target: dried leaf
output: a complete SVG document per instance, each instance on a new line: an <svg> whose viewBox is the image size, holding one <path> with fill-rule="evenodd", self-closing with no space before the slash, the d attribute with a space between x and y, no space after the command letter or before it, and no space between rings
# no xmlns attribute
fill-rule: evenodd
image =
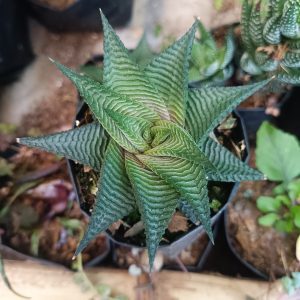
<svg viewBox="0 0 300 300"><path fill-rule="evenodd" d="M142 221L140 221L138 222L131 227L130 229L125 232L124 236L125 238L130 237L132 237L138 234L143 230L144 230L144 225Z"/></svg>
<svg viewBox="0 0 300 300"><path fill-rule="evenodd" d="M171 220L171 221L168 226L168 230L172 233L181 231L185 232L188 231L188 223L187 219L184 215L179 212L176 212L173 216Z"/></svg>

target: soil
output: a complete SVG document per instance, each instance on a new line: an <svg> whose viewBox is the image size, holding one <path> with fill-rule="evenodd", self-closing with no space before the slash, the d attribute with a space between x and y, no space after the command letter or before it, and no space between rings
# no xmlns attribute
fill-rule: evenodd
<svg viewBox="0 0 300 300"><path fill-rule="evenodd" d="M295 256L295 249L297 234L286 234L280 233L272 228L263 227L258 224L257 219L261 214L256 207L256 199L262 195L270 195L275 184L268 181L259 181L255 182L245 182L241 183L240 188L236 196L232 202L228 207L227 224L227 230L232 245L238 254L249 263L263 273L273 279L284 276L291 272L300 271L300 265ZM253 155L252 156L252 166L253 164Z"/></svg>
<svg viewBox="0 0 300 300"><path fill-rule="evenodd" d="M72 264L72 257L86 227L88 222L88 218L81 210L79 206L75 201L74 192L68 174L66 162L58 158L54 155L34 149L20 146L16 154L9 158L8 162L14 165L13 174L13 178L7 178L1 181L0 196L1 209L18 189L29 182L37 180L35 186L28 190L21 193L12 203L7 214L1 219L0 226L3 230L2 240L4 244L24 254L35 256L54 262L60 263L70 267ZM107 238L103 233L89 244L82 254L83 264L107 252L108 248L108 243ZM74 228L66 226L64 222L73 222L77 222Z"/></svg>
<svg viewBox="0 0 300 300"><path fill-rule="evenodd" d="M61 11L66 9L73 5L77 0L38 0L37 2L44 6L51 8L55 10Z"/></svg>

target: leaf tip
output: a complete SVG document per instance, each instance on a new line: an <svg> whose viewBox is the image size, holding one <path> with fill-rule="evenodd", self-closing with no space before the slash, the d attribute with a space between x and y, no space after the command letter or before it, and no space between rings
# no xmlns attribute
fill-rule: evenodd
<svg viewBox="0 0 300 300"><path fill-rule="evenodd" d="M49 62L55 63L55 60L50 57L47 58L51 61Z"/></svg>

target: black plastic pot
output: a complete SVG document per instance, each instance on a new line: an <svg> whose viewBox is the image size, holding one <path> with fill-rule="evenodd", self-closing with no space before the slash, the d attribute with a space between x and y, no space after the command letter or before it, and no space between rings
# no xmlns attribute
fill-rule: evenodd
<svg viewBox="0 0 300 300"><path fill-rule="evenodd" d="M102 30L99 11L100 7L112 26L118 26L125 25L130 20L133 0L78 0L72 5L64 10L56 10L42 3L38 0L27 0L29 5L31 15L39 21L43 25L49 29L56 32L69 31L100 31Z"/></svg>
<svg viewBox="0 0 300 300"><path fill-rule="evenodd" d="M300 104L300 87L294 87L290 92L286 93L285 97L281 103L280 107L281 109L281 113L279 117L271 120L277 127L285 131L297 136L300 138L300 122L299 118ZM237 251L232 242L228 229L229 222L228 219L228 213L226 208L224 215L224 224L226 240L229 248L237 260L247 268L250 272L255 274L259 278L269 280L269 276L259 270L251 264L246 261Z"/></svg>
<svg viewBox="0 0 300 300"><path fill-rule="evenodd" d="M268 275L262 272L255 267L244 259L236 250L236 249L233 244L232 239L230 236L228 228L229 225L228 210L227 208L224 213L224 224L226 240L229 247L231 251L240 263L241 263L248 269L253 273L259 278L261 279L268 280L270 279Z"/></svg>
<svg viewBox="0 0 300 300"><path fill-rule="evenodd" d="M159 248L165 255L171 258L177 257L179 253L198 238L200 234L205 234L202 225L196 227L189 232L178 237L178 239L174 241L169 245L161 245ZM244 123L236 111L234 114L238 121L238 126L232 130L232 139L238 141L243 140L245 141L246 149L243 156L243 160L246 161L248 160L248 155L249 145ZM224 183L224 185L228 190L228 196L227 201L219 211L211 218L211 222L213 226L214 226L222 214L225 209L227 205L235 195L239 185L239 183ZM87 208L82 205L83 201L80 200L84 197L81 190L79 182L75 172L75 162L68 160L68 163L71 177L77 194L77 198L80 204L82 209L87 213ZM138 245L130 244L124 241L120 241L108 234L113 243L126 247L145 248ZM75 120L82 120L86 111L88 110L88 106L84 103L79 109ZM201 264L205 264L202 261Z"/></svg>
<svg viewBox="0 0 300 300"><path fill-rule="evenodd" d="M13 0L0 0L0 84L6 84L16 79L21 71L27 64L31 62L34 56L33 55L30 42L28 28L26 13L26 8L23 1Z"/></svg>
<svg viewBox="0 0 300 300"><path fill-rule="evenodd" d="M248 134L251 139L255 139L256 135L257 132L262 123L265 121L275 122L276 118L277 117L271 116L273 115L266 114L266 108L262 107L258 107L260 108L239 108L237 109L241 117L243 118L246 128ZM288 91L283 94L280 100L275 107L276 108L281 112L282 108L286 102L287 102L291 95L291 91Z"/></svg>
<svg viewBox="0 0 300 300"><path fill-rule="evenodd" d="M213 246L213 244L209 240L207 236L207 241L205 246L199 259L194 266L188 265L184 265L184 269L185 268L190 272L198 272L202 271L207 258L210 253ZM133 249L143 249L140 247L135 247L131 245L123 243L121 245L119 242L115 242L112 244L113 256L113 263L118 267L124 268L128 268L129 266L125 264L121 266L120 266L118 262L118 258L116 253L119 248L127 250L129 253ZM174 262L168 264L164 264L163 269L174 270L183 270L183 269L174 259L174 257L167 257L172 259L173 261ZM216 239L219 231L220 223L218 220L215 225L214 223L213 230L213 234L215 241ZM203 236L207 234L203 231L197 237L197 239L202 237ZM163 251L164 256L166 256L164 252ZM125 254L126 255L127 251Z"/></svg>

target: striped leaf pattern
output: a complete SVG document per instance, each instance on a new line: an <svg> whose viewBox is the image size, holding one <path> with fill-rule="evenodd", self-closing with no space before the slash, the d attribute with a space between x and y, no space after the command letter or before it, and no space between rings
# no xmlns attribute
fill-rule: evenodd
<svg viewBox="0 0 300 300"><path fill-rule="evenodd" d="M277 87L288 84L294 85L299 84L298 73L300 66L299 60L300 56L298 52L300 43L300 0L266 0L267 5L267 9L262 5L263 1L245 0L243 5L242 20L242 37L245 51L241 58L240 63L242 69L247 73L254 77L256 76L261 79L266 78L276 77Z"/></svg>
<svg viewBox="0 0 300 300"><path fill-rule="evenodd" d="M151 128L151 134L155 136L158 134L159 136L163 135L160 133L168 133L168 136L163 136L166 138L160 142L157 146L152 146L152 148L144 152L145 155L158 156L164 156L181 158L192 161L200 163L208 167L213 168L213 166L211 163L201 151L191 136L185 130L174 123L164 121L156 122L155 126Z"/></svg>
<svg viewBox="0 0 300 300"><path fill-rule="evenodd" d="M152 121L159 120L159 116L155 112L141 104L127 97L119 95L100 83L89 78L76 73L60 64L56 63L59 68L76 86L79 92L94 114L97 119L113 139L117 141L123 148L132 153L137 153L138 149L134 145L135 141L130 139L123 134L122 130L114 120L109 116L105 110L115 111L116 113L125 114L134 117L143 118L148 121Z"/></svg>
<svg viewBox="0 0 300 300"><path fill-rule="evenodd" d="M95 236L115 222L138 209L144 224L150 264L152 266L156 251L171 218L175 211L179 209L196 224L202 223L211 240L213 239L210 218L210 208L207 187L207 180L229 181L262 178L259 174L242 163L220 145L206 138L210 132L240 102L268 83L265 81L244 87L188 89L188 65L196 24L182 38L161 54L154 57L145 68L138 66L102 14L105 43L104 75L103 82L95 81L87 76L80 75L60 64L55 63L60 70L74 83L95 117L96 122L65 132L38 138L21 138L21 143L47 150L91 166L100 174L96 199L88 228L76 251L77 256ZM231 54L223 48L221 57L229 62ZM209 75L214 69L213 62L206 70Z"/></svg>
<svg viewBox="0 0 300 300"><path fill-rule="evenodd" d="M158 56L154 58L151 62L145 69L145 74L156 87L158 89L160 97L163 99L167 106L170 116L170 120L180 125L184 125L187 96L188 78L188 58L189 58L196 27L195 23L192 28L180 39Z"/></svg>
<svg viewBox="0 0 300 300"><path fill-rule="evenodd" d="M178 198L178 192L168 184L160 177L150 170L145 168L136 158L129 154L126 154L126 169L134 191L134 193L144 225L145 229L150 265L153 263L156 251L164 233L177 206Z"/></svg>
<svg viewBox="0 0 300 300"><path fill-rule="evenodd" d="M207 182L204 168L199 164L183 159L168 157L161 157L159 158L151 156L141 155L137 155L137 158L145 164L150 169L155 173L162 178L175 189L179 192L182 197L186 199L189 204L195 211L197 218L202 224L211 240L213 241L210 219L210 212L209 201L207 193Z"/></svg>
<svg viewBox="0 0 300 300"><path fill-rule="evenodd" d="M101 13L104 35L104 50L105 54L104 59L104 83L117 93L127 96L131 99L143 104L159 114L162 119L169 119L169 115L163 98L158 95L156 88L147 78L130 56L130 54L112 28L108 22L105 16Z"/></svg>
<svg viewBox="0 0 300 300"><path fill-rule="evenodd" d="M269 79L265 81L246 86L234 87L213 87L198 89L193 89L189 90L189 98L187 108L186 127L192 136L194 140L198 143L200 140L205 138L227 115L241 102L269 83Z"/></svg>
<svg viewBox="0 0 300 300"><path fill-rule="evenodd" d="M102 126L97 123L92 123L87 125L67 131L39 137L30 137L20 138L19 142L30 147L35 147L48 152L55 153L56 155L63 156L69 159L74 160L82 164L87 165L96 170L100 171L107 145L109 141L109 138Z"/></svg>
<svg viewBox="0 0 300 300"><path fill-rule="evenodd" d="M217 170L218 171L206 169L206 173L208 177L208 180L217 181L234 182L238 181L257 180L263 180L265 176L258 171L251 168L246 164L239 159L229 151L211 138L206 138L206 140L201 143L200 148L210 160Z"/></svg>
<svg viewBox="0 0 300 300"><path fill-rule="evenodd" d="M78 255L88 244L92 240L101 232L105 230L113 223L126 216L135 209L136 204L132 189L125 168L125 160L124 153L121 147L117 145L117 143L113 141L110 141L105 154L105 160L100 175L98 186L98 191L96 196L96 200L88 228L76 251L75 255Z"/></svg>

